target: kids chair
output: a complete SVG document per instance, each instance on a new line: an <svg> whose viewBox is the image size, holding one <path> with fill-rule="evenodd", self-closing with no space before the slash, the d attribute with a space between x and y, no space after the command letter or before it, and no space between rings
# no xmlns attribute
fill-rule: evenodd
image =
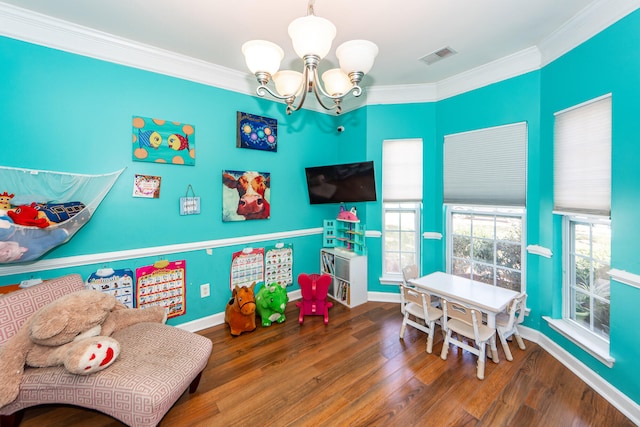
<svg viewBox="0 0 640 427"><path fill-rule="evenodd" d="M333 303L327 301L328 289L333 278L328 274L309 274L301 273L298 277L298 283L301 289L302 301L295 304L300 308L299 319L299 323L303 325L304 315L320 315L324 316L324 323L328 325L328 309L333 306Z"/></svg>

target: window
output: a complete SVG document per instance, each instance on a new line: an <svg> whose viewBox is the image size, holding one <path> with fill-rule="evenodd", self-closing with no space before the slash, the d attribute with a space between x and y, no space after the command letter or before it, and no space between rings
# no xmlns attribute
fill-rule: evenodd
<svg viewBox="0 0 640 427"><path fill-rule="evenodd" d="M416 203L384 203L383 231L384 239L384 269L383 273L387 276L401 275L403 267L411 264L420 265L420 242L419 238L420 222L420 204Z"/></svg>
<svg viewBox="0 0 640 427"><path fill-rule="evenodd" d="M611 174L611 96L607 95L560 112L556 113L554 131L554 213L563 216L564 239L563 252L563 319L582 328L597 338L609 344L610 280L608 275L611 261L611 226L610 222Z"/></svg>
<svg viewBox="0 0 640 427"><path fill-rule="evenodd" d="M528 131L526 121L512 124L447 135L444 139L444 200L447 210L447 272L496 286L512 289L521 292L525 291L524 275L525 221Z"/></svg>
<svg viewBox="0 0 640 427"><path fill-rule="evenodd" d="M411 264L421 265L420 259L420 235L423 174L422 165L422 139L404 139L402 140L383 140L382 196L383 200L383 276L389 278L401 278L403 266Z"/></svg>
<svg viewBox="0 0 640 427"><path fill-rule="evenodd" d="M610 280L608 274L610 267L610 241L611 233L609 221L603 220L566 216L565 219L568 232L568 267L564 298L566 302L564 316L608 341L609 335L610 289Z"/></svg>
<svg viewBox="0 0 640 427"><path fill-rule="evenodd" d="M518 209L471 207L456 206L448 208L448 253L447 258L448 262L447 271L453 274L497 286L514 290L518 292L524 292L523 277L524 243L523 239L524 209Z"/></svg>

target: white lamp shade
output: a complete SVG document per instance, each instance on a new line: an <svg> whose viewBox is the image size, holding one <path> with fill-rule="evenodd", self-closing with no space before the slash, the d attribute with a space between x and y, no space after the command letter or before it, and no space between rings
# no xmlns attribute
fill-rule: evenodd
<svg viewBox="0 0 640 427"><path fill-rule="evenodd" d="M273 75L273 79L275 86L276 90L280 96L287 96L287 97L297 95L301 88L303 74L299 72L290 70L282 70Z"/></svg>
<svg viewBox="0 0 640 427"><path fill-rule="evenodd" d="M341 44L336 50L336 55L339 61L341 69L347 74L354 72L360 72L367 74L373 66L374 60L378 53L378 46L372 42L365 40L353 40Z"/></svg>
<svg viewBox="0 0 640 427"><path fill-rule="evenodd" d="M339 68L335 68L327 71L322 74L322 78L326 92L333 96L345 94L350 90L353 86L348 76Z"/></svg>
<svg viewBox="0 0 640 427"><path fill-rule="evenodd" d="M252 40L243 44L242 49L247 66L252 73L262 72L266 72L273 76L277 72L284 54L283 50L277 45L271 42L263 40Z"/></svg>
<svg viewBox="0 0 640 427"><path fill-rule="evenodd" d="M311 15L299 18L291 22L288 28L288 32L291 38L295 52L301 58L308 54L312 54L317 55L321 59L325 57L331 48L332 42L336 34L336 28L331 22L326 19Z"/></svg>

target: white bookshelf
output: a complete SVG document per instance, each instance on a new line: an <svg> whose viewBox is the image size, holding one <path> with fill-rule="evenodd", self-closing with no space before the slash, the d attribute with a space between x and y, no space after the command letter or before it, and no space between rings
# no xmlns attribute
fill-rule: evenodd
<svg viewBox="0 0 640 427"><path fill-rule="evenodd" d="M323 248L320 253L321 265L321 272L332 275L332 283L329 289L329 296L336 301L349 307L353 307L367 302L367 255L357 255L352 252L343 249L335 248Z"/></svg>

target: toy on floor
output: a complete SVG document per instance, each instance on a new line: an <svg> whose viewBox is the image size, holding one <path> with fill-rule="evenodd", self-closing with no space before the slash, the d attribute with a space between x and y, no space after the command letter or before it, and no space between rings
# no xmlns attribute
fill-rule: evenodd
<svg viewBox="0 0 640 427"><path fill-rule="evenodd" d="M270 326L272 322L283 323L286 319L284 312L289 299L287 294L286 287L280 285L276 283L271 283L273 284L263 286L258 292L256 296L256 307L258 315L262 318L262 326L266 327Z"/></svg>
<svg viewBox="0 0 640 427"><path fill-rule="evenodd" d="M165 307L152 307L144 309L129 309L117 302L114 296L94 290L81 290L62 297L43 307L24 323L18 332L3 344L0 348L0 407L12 402L17 397L25 366L44 367L63 365L71 373L85 375L100 371L110 366L118 357L120 350L119 342L109 336L115 332L140 322L166 322L167 315Z"/></svg>
<svg viewBox="0 0 640 427"><path fill-rule="evenodd" d="M254 291L256 282L249 287L245 286L235 286L232 292L232 296L225 309L225 321L229 326L231 331L231 335L238 336L243 332L250 332L256 329L256 324L255 320L256 312L256 305Z"/></svg>
<svg viewBox="0 0 640 427"><path fill-rule="evenodd" d="M301 273L298 277L298 283L300 286L302 297L302 301L295 304L300 308L299 319L299 323L303 325L304 315L319 315L323 316L325 325L328 324L328 309L333 306L333 303L327 301L328 289L333 278L328 274L309 274Z"/></svg>

